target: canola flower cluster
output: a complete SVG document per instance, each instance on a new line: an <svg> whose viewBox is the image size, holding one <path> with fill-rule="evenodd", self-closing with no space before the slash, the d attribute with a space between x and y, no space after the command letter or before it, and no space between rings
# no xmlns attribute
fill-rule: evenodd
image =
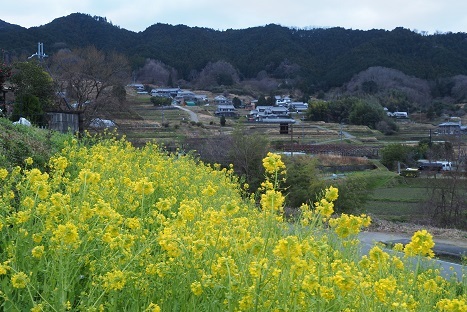
<svg viewBox="0 0 467 312"><path fill-rule="evenodd" d="M364 257L359 253L358 232L370 223L370 217L343 215L338 218L333 217L333 202L338 199L338 189L333 187L324 190L322 199L313 205L302 205L300 221L291 225L282 219L284 196L277 186L286 169L279 155L269 153L263 162L267 174L258 208L255 199L246 197L231 169L225 169L200 163L188 156L167 155L152 143L138 150L123 140L104 140L88 148L73 138L59 154L50 159L47 172L40 172L28 158L26 169L0 170L0 309L7 311L328 311L467 311L466 280L442 278L438 269L420 266L415 271L409 260L431 255L432 237L425 231L415 233L411 243L397 249L406 253L405 258L376 246Z"/></svg>

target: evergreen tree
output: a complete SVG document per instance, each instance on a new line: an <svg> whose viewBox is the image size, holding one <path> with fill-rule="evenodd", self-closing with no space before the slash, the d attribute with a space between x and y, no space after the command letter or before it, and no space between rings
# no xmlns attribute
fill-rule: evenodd
<svg viewBox="0 0 467 312"><path fill-rule="evenodd" d="M32 123L40 124L44 122L44 118L43 114L46 109L51 107L54 94L53 81L49 74L43 70L41 66L36 61L32 61L28 62L20 62L15 64L13 73L10 81L15 85L15 103L14 112L12 118L15 119L22 117L28 118Z"/></svg>

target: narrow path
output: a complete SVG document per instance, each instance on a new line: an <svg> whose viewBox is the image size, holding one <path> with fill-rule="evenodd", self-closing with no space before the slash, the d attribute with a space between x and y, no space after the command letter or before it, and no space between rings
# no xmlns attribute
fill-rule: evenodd
<svg viewBox="0 0 467 312"><path fill-rule="evenodd" d="M173 106L188 113L189 113L191 121L195 122L199 122L199 120L197 114L190 110L184 107L177 105L171 105Z"/></svg>

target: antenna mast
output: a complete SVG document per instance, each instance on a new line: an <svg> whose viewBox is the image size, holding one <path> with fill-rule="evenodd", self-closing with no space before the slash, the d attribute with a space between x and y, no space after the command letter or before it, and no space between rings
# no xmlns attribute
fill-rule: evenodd
<svg viewBox="0 0 467 312"><path fill-rule="evenodd" d="M44 50L43 43L39 42L38 44L38 48L37 52L30 56L28 59L30 59L34 57L38 57L38 58L41 62L44 58L48 57L48 55L44 53Z"/></svg>

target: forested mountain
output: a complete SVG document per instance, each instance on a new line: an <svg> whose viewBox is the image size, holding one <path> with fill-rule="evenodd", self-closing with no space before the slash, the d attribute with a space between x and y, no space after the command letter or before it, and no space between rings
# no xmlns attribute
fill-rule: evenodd
<svg viewBox="0 0 467 312"><path fill-rule="evenodd" d="M126 55L135 70L142 67L148 59L157 60L177 71L179 79L189 80L203 69L209 62L224 61L231 64L239 73L241 79L257 78L260 73L278 79L295 81L297 87L313 92L341 85L350 80L354 75L371 67L377 66L396 69L408 75L423 79L434 80L457 75L467 75L467 33L421 34L402 28L397 28L391 31L381 30L373 30L365 31L340 28L317 29L295 29L272 24L264 26L244 29L219 31L206 28L191 27L180 25L155 24L138 33L126 30L112 24L102 17L93 17L86 14L77 13L64 17L58 18L48 24L28 29L0 21L0 46L11 60L33 54L38 42L44 42L45 52L50 55L62 48L72 49L92 45L101 50L108 51L117 51Z"/></svg>

